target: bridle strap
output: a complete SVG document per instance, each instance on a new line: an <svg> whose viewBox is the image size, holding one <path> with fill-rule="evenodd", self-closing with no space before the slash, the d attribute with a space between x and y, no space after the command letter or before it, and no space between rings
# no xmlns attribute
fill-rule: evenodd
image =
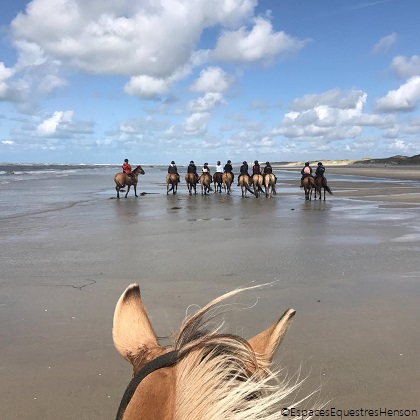
<svg viewBox="0 0 420 420"><path fill-rule="evenodd" d="M141 381L151 373L157 370L162 368L169 367L177 363L178 359L178 351L174 350L157 357L148 363L141 369L137 373L132 379L127 387L125 392L123 396L116 416L116 420L121 420L127 407L131 400L137 388Z"/></svg>

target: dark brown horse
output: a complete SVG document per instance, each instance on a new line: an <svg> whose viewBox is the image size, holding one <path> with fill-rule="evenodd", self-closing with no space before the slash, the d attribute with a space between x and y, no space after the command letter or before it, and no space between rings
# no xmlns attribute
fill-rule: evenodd
<svg viewBox="0 0 420 420"><path fill-rule="evenodd" d="M222 174L222 180L225 191L225 193L230 194L231 192L231 187L233 180L233 174L229 172L226 172Z"/></svg>
<svg viewBox="0 0 420 420"><path fill-rule="evenodd" d="M172 192L173 190L173 194L176 194L177 192L177 187L179 182L178 175L176 174L167 174L166 178L167 192L167 196L171 190Z"/></svg>
<svg viewBox="0 0 420 420"><path fill-rule="evenodd" d="M323 188L324 190L324 202L325 200L325 191L326 191L331 195L333 194L331 190L327 184L327 180L326 177L322 176L318 176L318 177L314 179L315 185L317 186L319 193L319 198L321 201L321 193ZM317 198L317 189L315 189L315 201Z"/></svg>
<svg viewBox="0 0 420 420"><path fill-rule="evenodd" d="M222 189L222 173L220 172L215 172L213 176L213 180L215 192L221 193Z"/></svg>
<svg viewBox="0 0 420 420"><path fill-rule="evenodd" d="M126 185L128 187L125 196L126 199L132 185L134 187L135 197L138 197L136 190L137 185L138 181L138 174L146 174L139 164L132 172L132 177L122 172L117 173L114 177L114 181L116 185L117 196L118 200L120 198L119 193Z"/></svg>
<svg viewBox="0 0 420 420"><path fill-rule="evenodd" d="M211 183L211 175L208 173L204 173L199 177L199 181L201 185L202 195L207 195L211 190L212 192Z"/></svg>
<svg viewBox="0 0 420 420"><path fill-rule="evenodd" d="M317 191L318 187L315 185L314 178L311 176L306 176L302 181L303 186L305 195L305 199L311 201L312 193L312 189L316 189Z"/></svg>
<svg viewBox="0 0 420 420"><path fill-rule="evenodd" d="M242 175L241 174L238 181L239 183L240 188L241 186L242 196L244 198L246 198L247 194L247 191L251 193L253 195L255 195L255 193L251 190L249 186L250 184L250 179L249 175L245 174Z"/></svg>
<svg viewBox="0 0 420 420"><path fill-rule="evenodd" d="M185 180L187 184L188 192L189 190L189 195L192 195L192 190L194 190L194 194L197 194L196 190L197 178L196 174L192 173L187 173L185 176Z"/></svg>
<svg viewBox="0 0 420 420"><path fill-rule="evenodd" d="M132 365L133 374L120 403L116 420L169 420L173 419L182 420L227 419L231 420L284 418L281 409L297 399L293 393L300 384L281 379L278 371L270 369L276 349L283 339L295 313L294 309L289 309L273 324L248 340L234 334L222 333L214 325L215 314L227 298L231 298L244 290L235 290L215 299L184 320L170 347L162 347L152 325L137 284L132 284L122 294L115 308L112 333L115 346L120 355ZM301 409L297 402L294 407Z"/></svg>

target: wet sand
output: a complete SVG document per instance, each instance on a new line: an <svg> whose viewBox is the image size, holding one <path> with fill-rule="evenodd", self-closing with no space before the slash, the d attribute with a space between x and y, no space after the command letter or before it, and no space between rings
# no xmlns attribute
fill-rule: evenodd
<svg viewBox="0 0 420 420"><path fill-rule="evenodd" d="M420 365L418 324L420 319L420 184L419 169L407 172L398 168L337 168L327 167L327 176L334 195L320 201L305 202L295 170L279 187L279 195L273 199L241 198L236 187L234 195L188 196L183 182L179 194L167 196L163 184L159 193L117 200L109 182L104 179L101 193L63 208L2 219L0 227L1 288L0 301L0 419L112 419L131 376L131 368L114 350L111 333L113 310L120 294L132 281L140 284L145 302L158 336L166 337L176 330L189 304L203 305L216 296L240 286L271 282L270 286L243 295L240 302L252 308L228 315L231 330L248 338L270 325L290 306L298 311L275 360L292 374L300 369L307 378L301 390L301 396L320 386L319 399L332 401L327 406L345 409L419 409ZM345 178L353 174L368 177L361 182L353 182ZM147 184L138 189L147 193Z"/></svg>

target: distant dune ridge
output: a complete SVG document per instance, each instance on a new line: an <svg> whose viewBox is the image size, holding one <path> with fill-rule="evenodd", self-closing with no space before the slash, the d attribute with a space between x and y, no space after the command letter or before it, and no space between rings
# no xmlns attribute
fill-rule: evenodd
<svg viewBox="0 0 420 420"><path fill-rule="evenodd" d="M397 155L387 158L365 158L361 160L328 160L322 159L311 161L312 166L313 165L320 161L324 164L330 166L360 165L420 165L420 154L409 157L407 156ZM300 161L298 162L272 162L271 161L272 165L289 167L302 166L305 164L305 161Z"/></svg>

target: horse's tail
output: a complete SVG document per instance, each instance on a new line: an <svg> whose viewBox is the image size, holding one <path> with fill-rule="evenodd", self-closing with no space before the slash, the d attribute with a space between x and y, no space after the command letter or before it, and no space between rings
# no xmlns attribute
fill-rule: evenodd
<svg viewBox="0 0 420 420"><path fill-rule="evenodd" d="M319 187L313 182L311 178L308 178L308 184L313 188L314 188L321 193L321 187Z"/></svg>
<svg viewBox="0 0 420 420"><path fill-rule="evenodd" d="M330 186L324 185L324 189L331 195L333 195L333 194L330 188L328 187Z"/></svg>
<svg viewBox="0 0 420 420"><path fill-rule="evenodd" d="M248 185L244 183L245 184L243 184L248 191L252 194L256 196L257 196L257 192L252 191L249 186L250 185Z"/></svg>

